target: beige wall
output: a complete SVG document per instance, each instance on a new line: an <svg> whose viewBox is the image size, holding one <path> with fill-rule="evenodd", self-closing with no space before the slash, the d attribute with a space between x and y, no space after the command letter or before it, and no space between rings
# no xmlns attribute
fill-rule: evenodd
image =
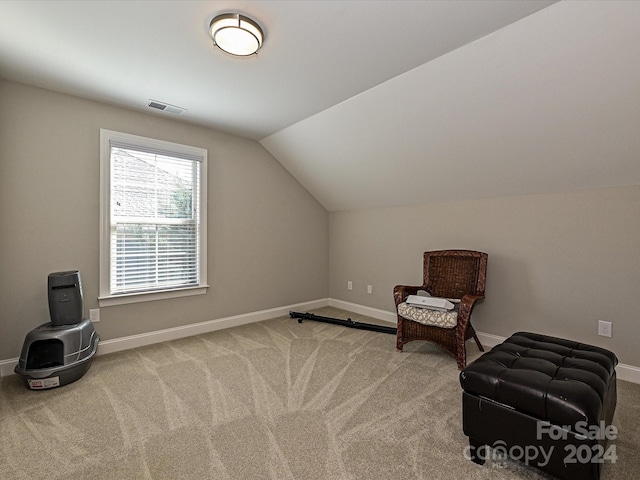
<svg viewBox="0 0 640 480"><path fill-rule="evenodd" d="M208 152L208 280L211 287L206 295L103 308L97 330L105 340L328 297L328 212L258 143L164 117L137 112L0 80L0 360L18 357L25 333L49 319L46 286L48 273L79 268L82 277L86 311L97 307L99 254L99 129L103 128L206 148Z"/></svg>
<svg viewBox="0 0 640 480"><path fill-rule="evenodd" d="M211 287L207 295L103 308L97 329L105 340L328 297L393 312L392 287L400 283L421 283L423 250L464 247L489 253L487 300L476 309L474 323L479 331L505 337L518 330L529 330L572 338L612 349L623 363L640 366L640 324L634 303L640 280L640 186L396 208L327 213L258 143L200 127L0 80L0 355L0 359L17 358L25 333L48 320L46 278L49 272L78 268L82 274L86 309L98 307L99 129L103 128L207 148L209 152L208 274ZM609 339L595 335L598 319L613 321L613 337ZM353 291L346 290L347 280L353 281ZM373 285L373 294L366 294L366 285Z"/></svg>
<svg viewBox="0 0 640 480"><path fill-rule="evenodd" d="M422 251L460 247L489 253L486 299L474 312L474 324L479 331L505 337L521 329L570 338L612 349L623 363L640 367L640 322L636 300L640 286L640 186L554 194L492 199L410 207L330 213L330 297L387 311L395 311L391 291L396 284L422 284ZM613 321L613 338L597 336L597 320ZM353 291L347 291L347 280L353 281ZM367 284L373 285L373 294L366 294Z"/></svg>

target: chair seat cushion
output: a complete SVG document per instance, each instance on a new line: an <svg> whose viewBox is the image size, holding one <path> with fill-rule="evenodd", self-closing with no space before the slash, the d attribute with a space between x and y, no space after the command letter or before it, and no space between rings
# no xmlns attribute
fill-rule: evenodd
<svg viewBox="0 0 640 480"><path fill-rule="evenodd" d="M443 328L455 328L457 324L457 319L458 313L456 310L446 311L417 307L410 305L405 302L399 304L397 310L399 315L406 319L414 321L425 325Z"/></svg>

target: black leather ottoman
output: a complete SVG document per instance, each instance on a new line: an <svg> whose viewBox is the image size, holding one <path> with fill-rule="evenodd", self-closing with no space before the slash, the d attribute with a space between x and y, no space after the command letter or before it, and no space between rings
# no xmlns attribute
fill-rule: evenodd
<svg viewBox="0 0 640 480"><path fill-rule="evenodd" d="M463 389L463 431L469 437L468 458L482 465L487 458L502 459L507 455L562 479L599 479L603 463L615 461L615 445L606 442L615 438L617 431L611 424L617 401L615 367L618 361L612 352L598 347L533 333L518 332L465 368L460 374L460 382Z"/></svg>

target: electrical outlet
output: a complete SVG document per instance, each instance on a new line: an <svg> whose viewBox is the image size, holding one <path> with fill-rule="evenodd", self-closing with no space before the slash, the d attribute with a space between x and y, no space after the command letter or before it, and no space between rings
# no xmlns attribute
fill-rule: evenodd
<svg viewBox="0 0 640 480"><path fill-rule="evenodd" d="M599 336L612 337L612 322L604 321L598 321L598 334Z"/></svg>
<svg viewBox="0 0 640 480"><path fill-rule="evenodd" d="M90 309L89 311L90 321L96 323L100 321L100 310L98 309Z"/></svg>
<svg viewBox="0 0 640 480"><path fill-rule="evenodd" d="M368 294L372 294L372 285L368 285L367 288L367 292Z"/></svg>
<svg viewBox="0 0 640 480"><path fill-rule="evenodd" d="M352 291L353 287L352 281L348 281L347 284L347 289Z"/></svg>

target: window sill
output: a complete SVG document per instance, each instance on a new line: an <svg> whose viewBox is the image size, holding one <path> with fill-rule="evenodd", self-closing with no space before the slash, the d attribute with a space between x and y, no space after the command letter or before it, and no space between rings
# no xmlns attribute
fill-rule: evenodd
<svg viewBox="0 0 640 480"><path fill-rule="evenodd" d="M129 304L143 302L183 297L188 296L201 295L206 293L209 286L206 285L202 286L170 290L113 295L107 295L98 297L99 305L101 307Z"/></svg>

